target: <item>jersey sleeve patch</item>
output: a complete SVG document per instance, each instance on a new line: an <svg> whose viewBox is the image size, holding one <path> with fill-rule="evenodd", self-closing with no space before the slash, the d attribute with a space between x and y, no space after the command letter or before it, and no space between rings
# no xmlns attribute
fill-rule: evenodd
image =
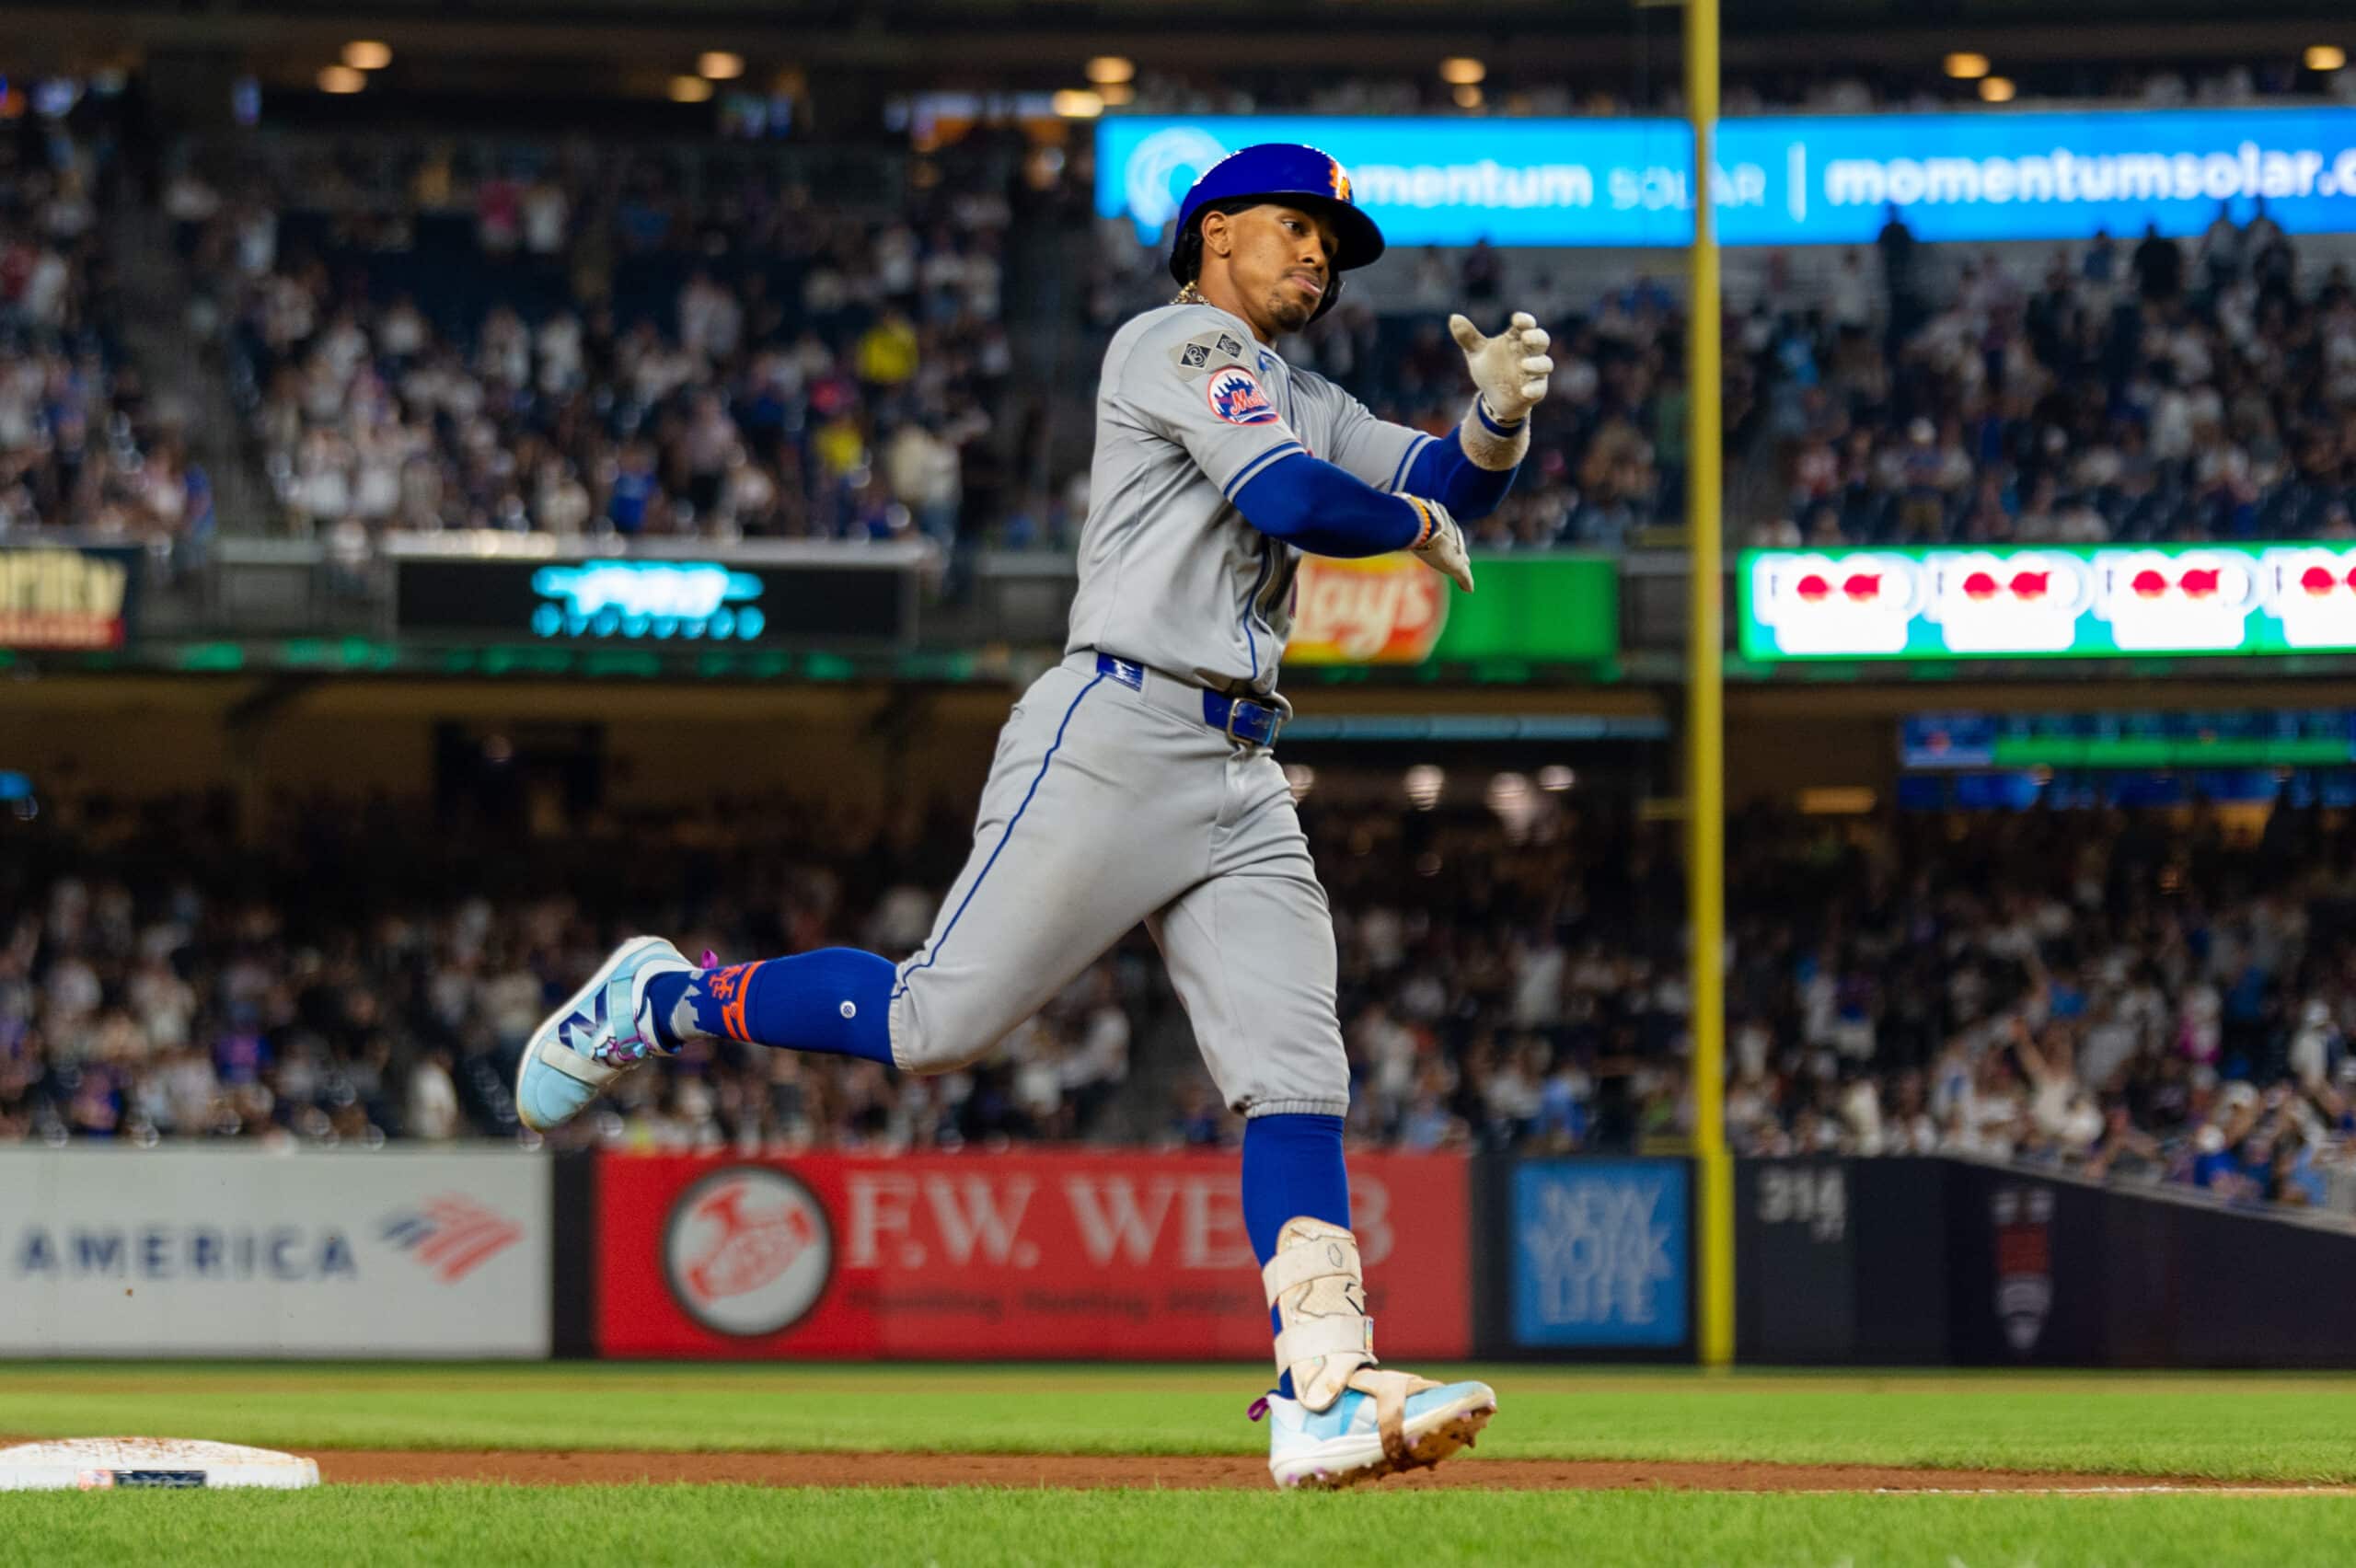
<svg viewBox="0 0 2356 1568"><path fill-rule="evenodd" d="M1256 375L1242 364L1229 364L1217 371L1207 379L1206 398L1213 415L1230 424L1247 425L1276 421L1278 412Z"/></svg>
<svg viewBox="0 0 2356 1568"><path fill-rule="evenodd" d="M1190 378L1195 374L1216 368L1225 363L1241 361L1243 346L1223 331L1207 331L1179 342L1168 350L1171 362L1182 376Z"/></svg>

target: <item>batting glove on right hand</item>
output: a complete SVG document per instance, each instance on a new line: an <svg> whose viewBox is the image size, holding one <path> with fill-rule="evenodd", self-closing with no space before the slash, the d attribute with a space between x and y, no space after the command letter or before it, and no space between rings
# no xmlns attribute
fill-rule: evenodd
<svg viewBox="0 0 2356 1568"><path fill-rule="evenodd" d="M1426 566L1447 577L1468 594L1475 589L1465 540L1460 526L1442 504L1421 497L1403 497L1423 515L1424 525L1420 536L1408 547Z"/></svg>
<svg viewBox="0 0 2356 1568"><path fill-rule="evenodd" d="M1495 337L1484 337L1464 315L1452 315L1449 320L1449 331L1466 356L1469 371L1494 421L1509 426L1524 419L1545 396L1554 364L1547 352L1551 339L1527 311L1511 314L1506 329Z"/></svg>

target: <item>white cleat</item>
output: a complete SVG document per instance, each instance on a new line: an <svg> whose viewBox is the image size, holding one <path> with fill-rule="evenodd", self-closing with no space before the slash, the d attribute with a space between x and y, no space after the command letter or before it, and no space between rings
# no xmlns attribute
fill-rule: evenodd
<svg viewBox="0 0 2356 1568"><path fill-rule="evenodd" d="M621 945L567 1002L543 1020L527 1040L514 1087L519 1117L526 1127L543 1134L570 1120L615 1080L659 1052L645 999L647 980L656 974L693 969L670 941L657 937L639 937Z"/></svg>
<svg viewBox="0 0 2356 1568"><path fill-rule="evenodd" d="M1442 1385L1403 1374L1362 1367L1335 1402L1324 1412L1312 1412L1297 1400L1272 1393L1253 1408L1255 1420L1264 1410L1271 1424L1271 1474L1279 1489L1339 1489L1403 1471L1433 1466L1471 1445L1497 1410L1495 1390L1476 1380Z"/></svg>

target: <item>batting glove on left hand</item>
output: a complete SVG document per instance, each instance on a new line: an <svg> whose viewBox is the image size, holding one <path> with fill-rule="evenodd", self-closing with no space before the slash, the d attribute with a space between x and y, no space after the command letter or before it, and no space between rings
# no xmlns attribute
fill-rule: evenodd
<svg viewBox="0 0 2356 1568"><path fill-rule="evenodd" d="M1424 527L1420 536L1408 547L1429 568L1444 575L1468 594L1473 591L1474 583L1467 548L1461 527L1442 504L1422 497L1403 497L1423 514Z"/></svg>
<svg viewBox="0 0 2356 1568"><path fill-rule="evenodd" d="M1493 420L1507 426L1520 421L1545 395L1553 364L1546 352L1551 339L1528 312L1517 312L1511 316L1505 330L1495 337L1485 337L1462 315L1451 315L1449 324L1451 334L1466 355L1468 367Z"/></svg>

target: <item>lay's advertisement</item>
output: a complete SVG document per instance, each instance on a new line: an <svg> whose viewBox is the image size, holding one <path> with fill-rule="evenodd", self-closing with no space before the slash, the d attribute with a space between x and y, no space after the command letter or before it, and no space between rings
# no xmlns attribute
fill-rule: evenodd
<svg viewBox="0 0 2356 1568"><path fill-rule="evenodd" d="M1294 664L1404 665L1490 659L1583 664L1612 658L1619 650L1618 564L1611 557L1564 554L1472 557L1478 590L1471 596L1456 593L1447 580L1406 553L1356 559L1304 556L1299 562L1286 661Z"/></svg>
<svg viewBox="0 0 2356 1568"><path fill-rule="evenodd" d="M1745 551L1738 559L1739 641L1742 656L1754 661L2267 655L2356 651L2356 547L2311 541L2282 543Z"/></svg>

